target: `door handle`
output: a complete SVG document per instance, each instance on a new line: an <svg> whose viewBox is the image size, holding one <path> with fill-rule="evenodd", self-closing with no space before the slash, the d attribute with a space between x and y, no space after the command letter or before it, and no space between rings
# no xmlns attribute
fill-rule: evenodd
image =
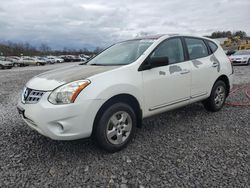
<svg viewBox="0 0 250 188"><path fill-rule="evenodd" d="M166 72L164 71L159 71L159 75L166 75Z"/></svg>
<svg viewBox="0 0 250 188"><path fill-rule="evenodd" d="M215 61L212 65L212 67L218 67L219 64L216 62Z"/></svg>
<svg viewBox="0 0 250 188"><path fill-rule="evenodd" d="M190 73L190 70L183 70L179 73L182 74L186 74Z"/></svg>

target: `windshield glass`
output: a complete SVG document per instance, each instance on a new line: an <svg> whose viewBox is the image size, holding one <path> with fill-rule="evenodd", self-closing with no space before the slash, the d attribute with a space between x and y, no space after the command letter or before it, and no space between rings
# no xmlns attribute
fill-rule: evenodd
<svg viewBox="0 0 250 188"><path fill-rule="evenodd" d="M135 61L147 50L149 46L153 44L154 40L150 39L151 40L148 39L144 40L134 40L122 42L114 45L104 51L88 62L87 64L92 65L126 65L131 63Z"/></svg>
<svg viewBox="0 0 250 188"><path fill-rule="evenodd" d="M242 50L238 51L235 53L233 54L236 55L250 55L250 51L245 50Z"/></svg>

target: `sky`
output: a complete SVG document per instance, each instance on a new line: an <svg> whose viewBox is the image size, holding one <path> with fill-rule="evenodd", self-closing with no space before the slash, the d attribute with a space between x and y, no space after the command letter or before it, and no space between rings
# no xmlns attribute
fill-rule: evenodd
<svg viewBox="0 0 250 188"><path fill-rule="evenodd" d="M249 14L250 6L250 0L152 0L1 0L0 7L0 41L27 42L38 47L42 43L48 44L53 49L62 49L66 47L70 49L91 48L98 46L105 47L116 42L142 35L153 34L174 33L204 35L210 34L214 31L229 30L233 31L240 30L246 31L250 36L250 18Z"/></svg>

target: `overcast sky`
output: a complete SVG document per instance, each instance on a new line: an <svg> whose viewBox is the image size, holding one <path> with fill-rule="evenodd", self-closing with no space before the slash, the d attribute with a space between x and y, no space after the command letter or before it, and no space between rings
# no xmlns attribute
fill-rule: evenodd
<svg viewBox="0 0 250 188"><path fill-rule="evenodd" d="M114 42L133 37L139 34L148 33L152 34L167 33L179 33L204 35L219 30L244 30L250 35L250 18L249 14L250 8L250 0L148 0L1 0L0 7L0 41L26 41L38 46L41 43L46 43L55 49L70 48L81 48L93 46L107 46Z"/></svg>

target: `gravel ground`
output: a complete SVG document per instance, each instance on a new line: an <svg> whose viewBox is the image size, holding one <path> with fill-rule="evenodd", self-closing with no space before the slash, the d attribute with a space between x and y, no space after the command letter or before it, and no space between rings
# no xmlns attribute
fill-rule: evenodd
<svg viewBox="0 0 250 188"><path fill-rule="evenodd" d="M97 148L90 139L86 139L74 141L54 141L40 135L26 126L17 113L16 104L23 86L31 77L47 70L66 65L65 64L40 67L15 68L11 70L0 70L0 179L0 187L109 187L250 187L250 107L235 107L225 106L220 112L212 113L205 111L201 104L195 104L150 118L143 121L143 127L137 131L136 139L125 149L120 152L112 154L105 153ZM235 67L235 84L243 84L250 83L250 67ZM234 95L228 99L233 100ZM237 95L238 98L244 95Z"/></svg>

